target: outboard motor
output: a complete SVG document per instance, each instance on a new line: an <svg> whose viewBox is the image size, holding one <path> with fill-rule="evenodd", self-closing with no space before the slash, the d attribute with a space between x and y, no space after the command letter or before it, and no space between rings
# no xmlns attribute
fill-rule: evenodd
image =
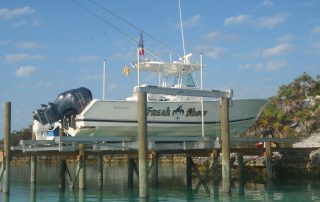
<svg viewBox="0 0 320 202"><path fill-rule="evenodd" d="M48 105L42 105L42 109L38 109L33 112L34 119L38 121L43 125L47 124L51 124L60 120L62 120L67 117L69 120L76 115L81 113L84 109L92 100L92 94L90 90L81 86L80 88L70 90L59 94L54 103L48 103Z"/></svg>

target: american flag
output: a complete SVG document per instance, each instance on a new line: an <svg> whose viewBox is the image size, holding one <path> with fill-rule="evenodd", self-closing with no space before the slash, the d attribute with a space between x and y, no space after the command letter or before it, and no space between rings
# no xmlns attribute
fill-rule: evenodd
<svg viewBox="0 0 320 202"><path fill-rule="evenodd" d="M142 33L140 33L140 37L138 47L139 55L144 55L144 51L143 38Z"/></svg>

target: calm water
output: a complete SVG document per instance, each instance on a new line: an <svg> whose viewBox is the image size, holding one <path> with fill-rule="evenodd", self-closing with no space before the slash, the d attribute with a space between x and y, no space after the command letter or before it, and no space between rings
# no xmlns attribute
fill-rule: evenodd
<svg viewBox="0 0 320 202"><path fill-rule="evenodd" d="M267 184L262 180L245 180L244 184L233 180L232 191L229 197L219 192L220 187L211 181L204 186L197 187L197 179L193 178L193 190L187 190L185 183L185 168L184 164L163 164L159 166L159 182L157 187L151 187L149 191L150 196L149 201L251 201L255 200L260 201L320 201L320 178L316 179L297 178L293 176L287 176L275 180L273 184ZM37 170L38 174L37 183L35 189L31 187L29 182L30 174L30 169L28 164L12 165L11 174L10 201L46 201L44 202L56 201L139 201L138 180L134 176L134 188L128 188L127 181L127 168L126 164L104 164L104 187L100 191L97 185L97 180L96 168L92 165L87 165L87 186L85 192L79 192L76 186L73 192L67 189L63 192L58 189L58 176L59 170L57 165L38 165ZM69 165L71 168L71 174L74 175L75 165ZM0 201L6 200L1 192Z"/></svg>

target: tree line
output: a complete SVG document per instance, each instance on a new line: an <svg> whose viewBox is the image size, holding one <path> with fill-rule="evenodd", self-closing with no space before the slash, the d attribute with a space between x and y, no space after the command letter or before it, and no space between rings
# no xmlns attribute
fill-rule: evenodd
<svg viewBox="0 0 320 202"><path fill-rule="evenodd" d="M250 128L246 134L250 136L260 133L265 130L271 130L276 137L299 137L306 136L320 128L320 75L318 75L314 78L306 73L304 73L287 85L281 85L278 90L277 95L270 98L267 105L256 123Z"/></svg>

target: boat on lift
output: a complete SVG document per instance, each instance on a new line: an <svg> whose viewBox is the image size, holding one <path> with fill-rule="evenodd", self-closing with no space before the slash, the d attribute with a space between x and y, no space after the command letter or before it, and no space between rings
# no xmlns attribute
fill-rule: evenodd
<svg viewBox="0 0 320 202"><path fill-rule="evenodd" d="M108 136L131 137L137 136L137 120L138 114L136 93L124 100L113 100L93 99L90 91L85 88L78 88L60 94L54 103L50 103L42 106L42 108L34 111L34 129L37 139L49 139L58 134L51 132L61 126L67 135L74 136ZM220 132L220 100L205 100L203 101L201 97L159 94L147 94L147 110L148 136L153 137L173 136L218 137ZM160 75L160 87L179 89L201 89L195 79L194 72L202 70L202 64L195 64L190 62L191 53L179 61L170 62L154 61L146 59L139 60L132 67L139 71L145 71L154 74ZM238 136L247 130L253 123L259 115L267 100L263 99L238 99L232 101L232 105L229 110L230 130L230 136Z"/></svg>
<svg viewBox="0 0 320 202"><path fill-rule="evenodd" d="M54 135L58 135L57 130L62 127L65 133L70 136L85 136L89 137L98 136L137 137L138 114L137 103L137 93L123 100L115 100L93 99L90 90L85 88L78 88L63 93L59 95L55 102L44 105L39 109L34 111L34 117L33 128L37 139L52 139ZM176 136L185 137L189 136L202 137L218 137L220 132L220 100L204 100L200 97L175 95L155 94L148 93L147 96L147 107L146 111L147 115L148 133L148 137L161 137ZM193 54L186 54L184 42L180 2L179 0L180 19L182 35L183 49L183 56L177 61L150 60L145 57L142 34L141 32L137 53L137 61L132 65L133 69L137 70L137 86L146 86L140 83L140 71L148 72L159 76L159 87L178 89L202 89L202 57L200 57L200 64L192 63L190 59ZM267 102L265 99L241 99L239 100L232 100L232 105L229 110L230 130L230 136L238 136L248 129L254 122ZM201 72L201 85L198 84L194 74L199 71ZM128 75L131 71L127 66L123 72ZM228 94L232 97L232 91Z"/></svg>

